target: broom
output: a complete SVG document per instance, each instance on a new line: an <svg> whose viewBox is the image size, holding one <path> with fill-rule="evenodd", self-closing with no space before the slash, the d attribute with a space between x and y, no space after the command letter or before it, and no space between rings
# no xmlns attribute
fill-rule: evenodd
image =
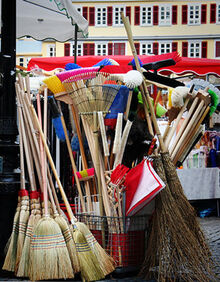
<svg viewBox="0 0 220 282"><path fill-rule="evenodd" d="M104 274L105 275L106 275L110 273L115 269L113 260L104 250L97 241L89 229L84 223L76 222L75 223L76 227L80 230L85 237L86 240L89 246L95 254L98 260L99 260L100 266ZM65 122L61 111L61 119L64 131L66 138L68 138L67 133ZM74 172L76 168L73 162L73 166ZM75 178L78 179L78 178L75 172Z"/></svg>
<svg viewBox="0 0 220 282"><path fill-rule="evenodd" d="M25 188L25 180L24 161L24 157L23 142L21 132L21 124L19 120L18 127L19 125L19 131L20 137L19 141L20 155L20 181L21 187L18 196L18 202L15 215L13 221L13 227L12 232L7 244L8 246L6 255L2 269L5 270L10 271L14 271L15 269L16 262L17 246L18 242L19 224L21 209L21 202L26 204L29 198L28 196L28 192ZM18 100L18 96L17 98L17 106L20 109L21 105ZM19 119L20 119L20 115L19 113Z"/></svg>
<svg viewBox="0 0 220 282"><path fill-rule="evenodd" d="M72 103L72 99L67 94L65 89L63 85L57 76L52 76L48 78L47 78L43 81L54 95L55 98L64 102L70 105L70 107L76 128L77 134L79 140L80 152L82 157L82 161L83 169L88 169L88 166L84 149L82 136L79 124L79 121L73 104ZM89 204L88 208L90 212L92 207L91 199L89 183L87 181L85 184L86 193ZM65 139L65 134L64 136L64 141Z"/></svg>
<svg viewBox="0 0 220 282"><path fill-rule="evenodd" d="M42 219L40 219L34 229L31 241L30 258L30 262L29 277L33 280L60 279L73 278L74 276L70 259L63 235L59 226L49 215L47 197L47 185L44 172L45 172L45 163L43 157L44 152L42 142L40 137L40 150L42 158L43 193L44 197L44 215ZM39 93L37 98L38 105L39 117L41 117L40 110L40 106Z"/></svg>
<svg viewBox="0 0 220 282"><path fill-rule="evenodd" d="M74 240L76 245L78 255L80 263L80 268L82 276L88 281L98 280L104 278L104 274L99 265L99 262L97 258L91 250L84 236L76 226L77 223L67 199L66 195L64 191L61 183L57 174L56 169L47 145L44 135L42 131L33 106L30 105L30 107L34 121L38 129L45 148L46 152L48 158L53 172L59 188L63 199L65 204L72 224L74 228L73 233ZM102 260L102 256L98 259Z"/></svg>
<svg viewBox="0 0 220 282"><path fill-rule="evenodd" d="M188 226L188 222L184 221L180 209L174 200L172 194L177 193L183 195L182 187L176 188L175 183L178 178L175 168L169 165L173 163L166 151L157 123L153 108L150 102L149 95L145 86L144 89L152 117L152 119L161 147L163 160L163 164L161 163L157 166L157 170L168 167L174 176L173 179L167 178L172 186L171 193L168 185L160 194L154 218L154 228L151 233L151 240L148 245L149 247L155 235L157 244L154 249L150 248L146 255L147 262L145 267L142 270L142 275L147 275L147 273L159 264L158 272L158 276L163 282L168 276L168 279L175 279L179 276L192 282L195 277L200 281L207 281L209 273L212 277L213 275L212 270L210 270L210 258L207 252L208 247L200 228L195 229L191 231ZM130 27L128 19L121 13L122 19L126 29L137 69L140 69ZM195 225L197 222L194 214L189 214L188 208L184 208L184 204L189 202L187 199L182 197L183 208L188 217L192 215ZM161 175L162 180L166 180L164 171ZM166 152L167 159L163 158Z"/></svg>
<svg viewBox="0 0 220 282"><path fill-rule="evenodd" d="M53 194L59 214L59 215L56 214L55 220L59 225L63 234L70 257L74 271L75 272L79 272L79 267L78 258L76 252L75 244L72 238L69 227L66 221L62 215L62 212L60 208L55 189L53 183L49 168L47 168L48 178L49 180L48 189L51 195L50 189L52 189ZM40 161L38 151L39 153L39 145L37 139L35 135L30 135L29 133L29 137L32 142L32 144L33 154L35 162L39 180L40 183L42 183L41 175L40 170ZM27 104L24 98L24 104L27 111L26 113L30 124L31 131L33 132L35 131L30 115L27 108ZM26 264L25 265L25 273L27 273L28 265L28 258L29 254L27 254L27 259L24 258ZM32 233L31 227L30 230L28 238L30 238L30 237ZM22 275L22 271L19 276L28 276L26 275ZM51 196L49 197L53 200Z"/></svg>

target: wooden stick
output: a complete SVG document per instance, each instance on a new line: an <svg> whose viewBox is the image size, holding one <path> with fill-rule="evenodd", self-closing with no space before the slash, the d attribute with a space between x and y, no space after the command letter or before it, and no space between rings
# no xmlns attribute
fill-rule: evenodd
<svg viewBox="0 0 220 282"><path fill-rule="evenodd" d="M191 127L194 123L197 117L202 109L204 105L204 101L202 100L197 108L195 112L191 118L189 122L182 135L178 141L178 143L176 143L176 145L171 155L171 159L173 159L176 153L179 149L181 145L182 142L189 132Z"/></svg>
<svg viewBox="0 0 220 282"><path fill-rule="evenodd" d="M161 151L163 152L167 152L167 149L164 144L163 139L161 135L154 111L153 106L151 102L150 97L145 80L143 80L143 84L142 82L144 92L142 92L143 101L146 108L148 103L148 105L150 110L152 120L154 127L156 133L161 147ZM139 72L142 73L136 50L133 39L130 25L129 18L124 16L123 12L121 12L122 21L123 21L127 34L130 45L135 62L136 67Z"/></svg>
<svg viewBox="0 0 220 282"><path fill-rule="evenodd" d="M129 93L127 101L126 110L124 115L124 119L127 120L129 115L130 109L130 107L132 99L133 90L131 89L129 89Z"/></svg>
<svg viewBox="0 0 220 282"><path fill-rule="evenodd" d="M181 157L185 150L186 150L189 143L192 138L197 132L198 131L201 124L209 111L210 108L208 107L204 107L201 112L201 113L198 117L197 121L193 124L196 124L190 130L185 140L182 145L182 148L179 149L177 153L173 158L173 161L175 165L177 162Z"/></svg>
<svg viewBox="0 0 220 282"><path fill-rule="evenodd" d="M77 188L79 195L82 207L82 211L85 212L86 212L86 208L82 192L78 177L76 173L77 172L77 168L74 160L72 151L71 146L69 139L65 122L63 115L61 111L61 108L58 100L58 104L60 108L61 118L61 120L65 136L67 146L71 163L73 170L76 183ZM92 210L91 203L91 199L92 198L88 199L89 203L89 210Z"/></svg>
<svg viewBox="0 0 220 282"><path fill-rule="evenodd" d="M196 97L193 102L186 117L181 126L170 149L169 150L170 154L172 154L176 146L176 145L178 142L183 133L183 132L185 129L189 121L190 120L197 105L199 100L198 97Z"/></svg>
<svg viewBox="0 0 220 282"><path fill-rule="evenodd" d="M71 221L74 224L77 220L73 214L72 210L69 203L62 185L61 183L58 175L52 158L46 141L43 133L41 128L33 105L29 104L30 109L32 114L32 116L36 125L40 135L42 139L43 144L44 144L47 156L52 170L58 185L62 197L66 207L68 213Z"/></svg>
<svg viewBox="0 0 220 282"><path fill-rule="evenodd" d="M186 108L190 100L190 98L187 98L184 103L184 105L180 111L175 121L173 126L169 132L166 139L165 140L165 136L163 136L163 137L165 141L165 146L168 147L168 146L179 123Z"/></svg>

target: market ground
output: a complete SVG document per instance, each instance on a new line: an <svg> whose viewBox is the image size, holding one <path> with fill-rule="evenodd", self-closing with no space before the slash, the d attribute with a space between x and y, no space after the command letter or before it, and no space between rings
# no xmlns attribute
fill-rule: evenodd
<svg viewBox="0 0 220 282"><path fill-rule="evenodd" d="M218 265L216 267L215 271L218 276L220 282L220 217L208 217L207 218L203 218L203 219L199 218L200 224L201 222L201 227L203 230L208 240L213 257L217 263ZM111 279L106 279L101 281L107 282L108 281L133 281L142 282L140 281L157 282L154 280L144 280L131 275L131 274L128 276L124 274L116 274L118 275L114 275ZM0 281L16 281L29 282L29 280L21 279L17 279L6 277L0 277ZM78 282L82 280L80 280L71 280L73 281ZM64 281L62 280L57 280L60 281ZM70 280L66 280L66 281L70 281ZM53 282L55 282L54 279Z"/></svg>

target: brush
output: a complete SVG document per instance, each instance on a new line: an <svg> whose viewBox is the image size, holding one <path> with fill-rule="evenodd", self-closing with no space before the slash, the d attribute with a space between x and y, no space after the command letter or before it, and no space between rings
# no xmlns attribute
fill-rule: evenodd
<svg viewBox="0 0 220 282"><path fill-rule="evenodd" d="M50 217L48 209L48 204L47 183L45 177L45 167L44 152L42 140L42 137L40 137L40 149L42 165L42 171L44 203L44 214L43 218L39 220L35 228L34 229L31 241L30 257L31 259L30 264L29 275L32 280L59 279L73 278L74 274L72 269L72 265L64 238L60 228L56 221ZM40 127L41 120L40 97L38 93L37 98L38 112L40 120L39 125Z"/></svg>
<svg viewBox="0 0 220 282"><path fill-rule="evenodd" d="M104 275L100 268L97 258L93 253L90 248L86 240L84 235L79 230L77 227L77 221L73 214L72 210L66 196L61 183L58 176L49 150L38 120L34 108L30 104L31 113L32 111L33 118L37 126L43 142L45 147L47 156L56 180L66 207L72 224L74 229L73 234L77 249L80 263L80 267L82 275L87 281L98 280L104 278ZM102 260L101 256L98 260Z"/></svg>

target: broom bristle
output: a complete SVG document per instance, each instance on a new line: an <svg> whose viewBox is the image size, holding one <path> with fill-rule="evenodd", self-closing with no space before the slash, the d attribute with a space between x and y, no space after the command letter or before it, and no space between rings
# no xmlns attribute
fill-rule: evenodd
<svg viewBox="0 0 220 282"><path fill-rule="evenodd" d="M80 222L76 222L76 225L77 227L85 237L89 246L93 252L96 256L99 262L101 268L105 276L109 274L115 270L115 268L116 264L114 260L102 247L95 238L89 229L84 223Z"/></svg>
<svg viewBox="0 0 220 282"><path fill-rule="evenodd" d="M87 281L94 281L99 280L104 278L105 276L94 253L92 251L88 244L84 235L77 229L73 229L71 228L72 235L75 242L79 260L80 263L81 277Z"/></svg>
<svg viewBox="0 0 220 282"><path fill-rule="evenodd" d="M52 93L56 94L60 93L64 93L66 92L64 87L59 78L55 75L54 75L52 76L51 76L43 80L43 81L47 86L50 91L52 91Z"/></svg>
<svg viewBox="0 0 220 282"><path fill-rule="evenodd" d="M11 271L13 272L15 269L16 256L17 248L18 228L19 224L20 206L18 206L16 210L16 211L13 222L13 227L11 235L9 239L10 241L6 255L2 269L4 270Z"/></svg>
<svg viewBox="0 0 220 282"><path fill-rule="evenodd" d="M87 79L87 75L90 79L92 74L93 79L95 77L97 72L99 69L99 67L87 67L89 68L84 68L76 69L59 73L56 74L58 78L59 78L61 82L63 82L67 80L73 82L75 81L75 77L77 77L78 81L80 79Z"/></svg>
<svg viewBox="0 0 220 282"><path fill-rule="evenodd" d="M29 209L29 197L26 196L25 199L22 199L21 202L21 207L19 219L18 233L17 244L16 262L15 265L15 273L17 272L19 265L21 257L24 244L26 230L30 214ZM25 197L21 197L23 198Z"/></svg>
<svg viewBox="0 0 220 282"><path fill-rule="evenodd" d="M147 248L146 257L141 270L140 275L147 278L152 277L156 278L160 281L164 281L168 280L175 281L179 279L185 281L213 281L214 275L212 271L212 262L210 258L207 254L207 250L203 247L185 222L179 210L178 203L172 196L169 185L167 182L161 158L159 156L154 158L154 167L160 177L166 184L166 188L161 191L156 198L156 206L152 221L152 226Z"/></svg>
<svg viewBox="0 0 220 282"><path fill-rule="evenodd" d="M79 260L76 249L75 243L73 240L69 225L63 216L57 216L56 215L55 220L58 224L59 225L64 237L69 254L72 264L72 266L74 270L75 273L80 272L80 267Z"/></svg>
<svg viewBox="0 0 220 282"><path fill-rule="evenodd" d="M40 204L37 205L39 205L39 209L36 209L36 204L31 204L34 205L34 208L31 207L31 214L29 218L26 231L24 244L20 261L18 269L16 275L19 277L28 277L29 271L30 251L30 247L31 237L33 233L34 225L35 227L38 221L39 221L41 217Z"/></svg>
<svg viewBox="0 0 220 282"><path fill-rule="evenodd" d="M66 246L65 241L59 226L53 219L48 217L43 217L45 218L40 219L34 229L32 239L31 237L30 258L30 263L29 276L32 281L38 280L61 279L73 278L74 275L71 262L68 251Z"/></svg>

